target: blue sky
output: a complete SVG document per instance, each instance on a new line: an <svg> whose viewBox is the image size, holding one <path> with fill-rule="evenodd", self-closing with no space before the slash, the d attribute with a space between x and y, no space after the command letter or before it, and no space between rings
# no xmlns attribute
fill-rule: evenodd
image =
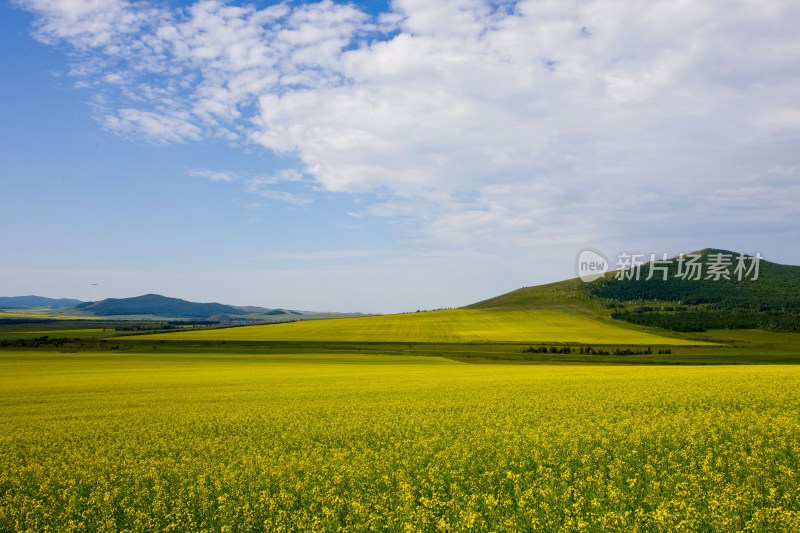
<svg viewBox="0 0 800 533"><path fill-rule="evenodd" d="M516 288L575 276L575 256L588 246L614 257L618 251L675 254L709 246L762 255L777 262L800 264L800 104L800 42L796 30L800 10L794 1L768 3L595 1L581 3L448 1L243 3L18 0L0 5L0 117L0 208L4 216L0 293L96 299L154 292L193 300L302 309L383 312L463 305Z"/></svg>

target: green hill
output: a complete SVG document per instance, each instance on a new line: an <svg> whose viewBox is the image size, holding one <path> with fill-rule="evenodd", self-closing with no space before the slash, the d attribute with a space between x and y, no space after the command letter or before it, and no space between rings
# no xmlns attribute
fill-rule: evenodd
<svg viewBox="0 0 800 533"><path fill-rule="evenodd" d="M236 306L217 303L199 303L153 294L129 298L111 298L96 302L84 302L64 312L74 311L83 316L141 318L147 319L158 318L170 318L194 320L207 320L229 324L234 323L238 324L293 321L298 320L309 320L355 316L360 316L360 313L337 313L275 309L251 306Z"/></svg>
<svg viewBox="0 0 800 533"><path fill-rule="evenodd" d="M710 329L760 329L778 331L800 331L800 267L773 263L762 259L757 262L757 278L752 257L744 256L739 270L739 254L719 249L705 249L692 254L694 266L689 267L687 257L675 258L656 264L647 263L638 268L626 269L623 276L615 272L590 283L575 279L540 286L523 288L468 306L472 309L499 310L530 309L561 309L624 321L636 324L687 332L698 332Z"/></svg>
<svg viewBox="0 0 800 533"><path fill-rule="evenodd" d="M216 303L197 303L155 294L148 294L142 296L119 299L111 298L96 302L89 302L77 305L74 309L93 314L97 316L148 315L172 318L205 319L219 315L225 315L234 316L247 314L247 311L232 306Z"/></svg>

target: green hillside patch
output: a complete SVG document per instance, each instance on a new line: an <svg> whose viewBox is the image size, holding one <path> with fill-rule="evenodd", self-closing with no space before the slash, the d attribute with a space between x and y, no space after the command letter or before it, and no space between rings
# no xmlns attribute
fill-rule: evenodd
<svg viewBox="0 0 800 533"><path fill-rule="evenodd" d="M552 310L488 311L458 309L442 311L288 323L149 335L136 337L143 340L230 341L362 342L465 343L543 342L642 345L692 345L703 344L695 341L676 339L618 327L568 312Z"/></svg>
<svg viewBox="0 0 800 533"><path fill-rule="evenodd" d="M488 310L557 309L567 311L575 311L583 313L590 313L595 311L588 285L579 279L570 279L553 283L522 288L466 306L467 309ZM602 312L599 306L597 311Z"/></svg>

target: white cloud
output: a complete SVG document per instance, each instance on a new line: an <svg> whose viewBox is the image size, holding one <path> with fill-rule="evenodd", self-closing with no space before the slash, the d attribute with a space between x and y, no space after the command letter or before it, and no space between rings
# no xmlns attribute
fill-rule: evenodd
<svg viewBox="0 0 800 533"><path fill-rule="evenodd" d="M259 180L249 180L245 185L244 190L249 193L259 196L263 198L297 206L307 205L313 203L313 199L307 195L293 193L268 186L269 185Z"/></svg>
<svg viewBox="0 0 800 533"><path fill-rule="evenodd" d="M750 191L770 202L772 217L796 222L796 210L772 199L780 184L771 167L798 165L798 118L796 98L800 91L800 36L796 29L800 4L791 0L765 2L612 0L487 2L480 0L395 0L390 12L373 19L349 3L281 3L262 9L203 0L183 9L125 1L15 0L36 15L36 37L48 43L68 42L76 54L72 73L95 92L106 124L112 130L165 142L185 142L207 137L246 140L297 160L299 169L322 190L375 193L379 200L361 212L408 222L412 237L467 246L521 247L552 240L627 239L642 241L649 235L677 234L709 207L732 221L723 231L735 231L737 199ZM302 206L312 198L286 190L287 183L304 179L300 173L244 180L246 190L266 198Z"/></svg>
<svg viewBox="0 0 800 533"><path fill-rule="evenodd" d="M16 4L38 15L35 27L35 36L48 44L55 44L63 40L80 49L104 48L108 53L114 53L120 38L124 39L137 33L157 11L143 4L135 6L124 0L11 0Z"/></svg>
<svg viewBox="0 0 800 533"><path fill-rule="evenodd" d="M110 129L119 133L140 135L148 140L156 142L183 142L191 140L199 140L201 136L201 129L190 121L190 117L184 113L167 113L153 112L136 109L125 108L119 110L117 114L105 116L104 124Z"/></svg>
<svg viewBox="0 0 800 533"><path fill-rule="evenodd" d="M205 169L191 169L186 173L190 176L197 177L203 177L213 182L231 182L237 180L238 176L231 172L217 171Z"/></svg>
<svg viewBox="0 0 800 533"><path fill-rule="evenodd" d="M303 181L304 177L302 173L295 169L281 169L271 176L267 177L258 178L262 184L294 183Z"/></svg>
<svg viewBox="0 0 800 533"><path fill-rule="evenodd" d="M255 183L249 183L245 189L246 191L260 196L267 199L281 202L297 206L301 206L309 204L313 202L313 199L306 195L297 194L277 189L266 188L259 184Z"/></svg>
<svg viewBox="0 0 800 533"><path fill-rule="evenodd" d="M238 172L204 169L188 169L187 175L195 177L201 177L213 182L237 182L242 184L242 189L246 192L264 198L298 206L310 204L314 200L307 194L298 194L275 188L279 185L284 184L306 185L303 174L295 169L281 169L270 175L260 176L244 175ZM248 203L244 208L251 209L261 207L261 204Z"/></svg>

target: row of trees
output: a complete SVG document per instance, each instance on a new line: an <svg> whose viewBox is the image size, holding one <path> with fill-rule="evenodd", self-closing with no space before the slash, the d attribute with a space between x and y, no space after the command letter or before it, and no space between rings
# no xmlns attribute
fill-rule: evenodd
<svg viewBox="0 0 800 533"><path fill-rule="evenodd" d="M800 332L800 313L780 312L755 312L751 310L737 309L729 310L699 309L675 312L657 312L635 309L610 313L612 318L646 326L656 327L683 332L702 332L711 329L760 329L787 332Z"/></svg>
<svg viewBox="0 0 800 533"><path fill-rule="evenodd" d="M14 347L18 348L27 347L33 347L54 346L59 347L68 344L73 344L82 340L78 338L51 338L48 336L41 336L41 337L22 339L6 339L0 340L0 347Z"/></svg>
<svg viewBox="0 0 800 533"><path fill-rule="evenodd" d="M605 350L601 349L596 349L590 346L580 346L577 350L568 346L543 346L530 346L522 350L522 353L535 354L571 354L594 355L649 355L653 353L652 349L649 347L641 349L619 348ZM667 348L658 350L657 354L671 354L671 350Z"/></svg>

